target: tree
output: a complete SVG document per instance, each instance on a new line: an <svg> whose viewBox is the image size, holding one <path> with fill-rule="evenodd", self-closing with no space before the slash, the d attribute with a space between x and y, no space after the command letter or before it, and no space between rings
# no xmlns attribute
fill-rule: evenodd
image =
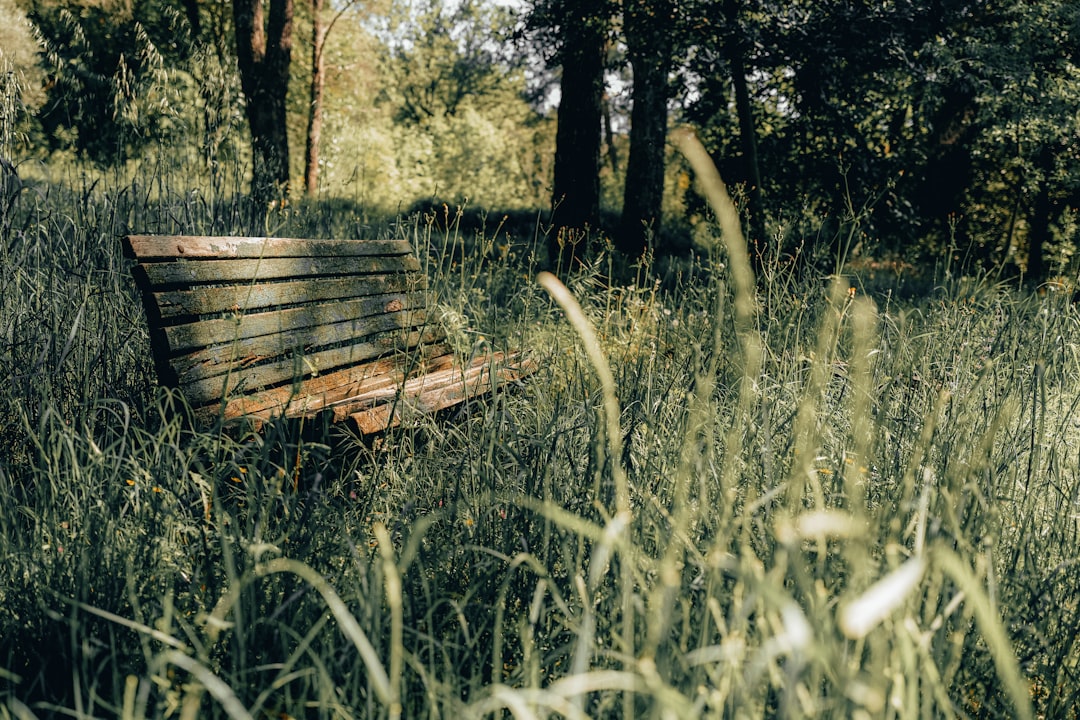
<svg viewBox="0 0 1080 720"><path fill-rule="evenodd" d="M310 197L314 197L318 192L319 153L322 129L323 94L325 83L325 73L324 52L327 30L322 21L322 13L325 0L312 0L312 19L311 76L309 112L305 151L305 192Z"/></svg>
<svg viewBox="0 0 1080 720"><path fill-rule="evenodd" d="M555 0L550 4L534 8L532 24L554 34L558 47L554 60L561 67L560 98L558 107L552 201L553 232L548 235L549 261L558 269L568 269L581 259L583 239L599 225L601 131L605 63L611 23L611 9L606 0Z"/></svg>
<svg viewBox="0 0 1080 720"><path fill-rule="evenodd" d="M289 149L287 127L287 98L291 58L294 5L293 0L270 0L268 13L264 19L263 0L233 0L233 12L237 43L237 58L242 87L245 97L245 110L251 135L253 160L252 197L258 205L264 205L288 195L289 185Z"/></svg>
<svg viewBox="0 0 1080 720"><path fill-rule="evenodd" d="M322 16L325 6L325 0L312 0L311 68L309 92L308 119L305 148L304 171L305 193L310 197L314 197L318 192L320 147L323 122L323 100L326 78L326 48L329 35L338 22L355 5L355 0L348 0L342 4L329 23L324 23Z"/></svg>
<svg viewBox="0 0 1080 720"><path fill-rule="evenodd" d="M515 51L508 37L515 23L515 13L508 8L470 0L450 5L438 0L425 0L421 3L394 7L381 33L385 49L382 70L385 76L384 101L393 106L396 120L411 125L422 124L430 119L454 116L463 105L494 105L520 97L520 81L525 58Z"/></svg>
<svg viewBox="0 0 1080 720"><path fill-rule="evenodd" d="M178 70L188 65L196 38L184 22L185 15L177 2L147 3L93 2L78 0L36 0L28 3L27 16L34 27L40 49L40 59L47 76L44 101L36 115L51 150L71 147L80 155L102 166L124 161L152 143L167 143L179 124L174 121L185 109L169 101L170 87Z"/></svg>
<svg viewBox="0 0 1080 720"><path fill-rule="evenodd" d="M630 147L625 180L624 202L617 242L619 249L634 258L645 253L649 236L659 237L665 172L665 157L670 89L669 77L674 63L675 3L671 0L625 0L623 16L624 32L633 75Z"/></svg>
<svg viewBox="0 0 1080 720"><path fill-rule="evenodd" d="M382 46L373 54L380 60L377 105L364 110L371 134L364 141L360 132L355 133L366 153L384 148L380 174L393 177L396 190L391 208L414 198L429 208L432 201L483 206L490 210L533 209L549 201L552 127L527 101L525 45L512 41L521 19L515 10L486 2L444 3L438 0L422 0L412 3L398 1L380 18L368 22ZM369 123L375 119L390 126L382 130Z"/></svg>
<svg viewBox="0 0 1080 720"><path fill-rule="evenodd" d="M765 212L762 194L762 179L757 147L757 132L747 76L746 58L749 54L749 45L747 35L740 27L740 6L738 0L724 0L724 16L730 31L724 49L729 65L734 92L745 178L748 185L749 235L751 242L765 240ZM756 252L750 257L757 258Z"/></svg>
<svg viewBox="0 0 1080 720"><path fill-rule="evenodd" d="M793 9L771 5L768 0L723 0L717 13L717 3L691 0L684 5L686 16L682 24L688 47L685 72L690 98L682 118L700 126L704 140L711 148L723 176L736 190L744 216L745 232L751 247L750 258L756 262L762 259L767 216L781 213L781 199L790 197L794 179L784 171L790 168L795 141L805 138L793 131L802 116L791 111L798 95L792 83L798 56L789 56L787 37L779 29L792 27L786 16L778 18L777 13L795 13ZM765 199L770 194L778 200L768 207Z"/></svg>
<svg viewBox="0 0 1080 720"><path fill-rule="evenodd" d="M969 12L954 3L911 2L886 4L820 0L778 3L773 0L725 0L723 13L710 15L702 5L694 5L691 75L696 80L695 97L688 109L688 118L703 124L725 176L743 189L751 242L766 240L766 217L806 224L786 237L821 259L835 260L861 229L874 236L908 243L922 221L913 205L922 187L913 181L938 156L926 153L933 131L962 119L945 98L963 99L962 83L942 87L946 66L930 62L937 39L947 37ZM805 208L793 216L789 198L800 197ZM948 193L929 193L944 205L952 205ZM950 163L950 170L962 171L964 164ZM930 173L930 181L945 175Z"/></svg>
<svg viewBox="0 0 1080 720"><path fill-rule="evenodd" d="M969 112L970 139L968 150L977 181L967 188L964 199L969 209L963 228L973 237L989 235L992 230L978 220L990 216L1009 230L993 233L1002 240L983 248L990 265L1022 273L1039 282L1053 270L1062 272L1079 239L1073 222L1080 203L1080 151L1075 140L1080 134L1080 7L1074 2L1051 0L1041 3L1009 5L999 8L989 21L980 22L971 34L979 39L962 50L973 55L964 65L978 69L968 80L976 91ZM989 214L987 208L1001 208Z"/></svg>

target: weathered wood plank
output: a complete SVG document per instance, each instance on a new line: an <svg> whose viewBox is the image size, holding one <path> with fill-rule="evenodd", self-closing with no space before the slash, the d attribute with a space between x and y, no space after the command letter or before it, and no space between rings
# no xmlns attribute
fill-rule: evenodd
<svg viewBox="0 0 1080 720"><path fill-rule="evenodd" d="M166 320L183 316L210 314L234 311L253 311L285 305L378 295L397 292L422 291L427 287L426 277L419 274L392 274L303 281L202 288L191 290L171 290L153 293L161 317Z"/></svg>
<svg viewBox="0 0 1080 720"><path fill-rule="evenodd" d="M348 419L355 414L396 400L403 395L407 398L417 389L417 380L424 377L443 375L453 372L457 365L457 357L451 351L411 369L407 375L398 375L390 378L391 382L386 382L384 378L374 378L353 388L351 393L326 406L333 412L333 421L338 422Z"/></svg>
<svg viewBox="0 0 1080 720"><path fill-rule="evenodd" d="M426 390L430 391L455 382L463 382L462 368L458 366L455 356L449 354L428 365L422 373L413 373L405 382L367 388L336 404L333 408L336 422L342 420L364 409L406 398L410 405L415 405L415 396ZM473 363L476 367L487 367L487 358L476 358Z"/></svg>
<svg viewBox="0 0 1080 720"><path fill-rule="evenodd" d="M406 333L391 332L365 338L361 342L343 347L325 350L246 368L242 371L186 383L181 378L180 387L192 405L201 405L217 401L223 397L230 397L238 392L248 393L279 384L296 381L301 377L319 374L414 347L419 344L437 342L440 338L438 331L415 331Z"/></svg>
<svg viewBox="0 0 1080 720"><path fill-rule="evenodd" d="M197 236L159 236L131 235L124 238L124 249L127 256L143 262L181 258L195 259L321 257L335 257L381 255L408 255L412 252L409 242L405 240L323 240L315 239Z"/></svg>
<svg viewBox="0 0 1080 720"><path fill-rule="evenodd" d="M296 279L309 277L340 276L417 272L420 268L419 261L413 256L398 256L394 257L376 256L372 257L337 257L253 259L184 261L145 264L143 268L151 288L156 289L182 285L237 282L250 283L271 280Z"/></svg>
<svg viewBox="0 0 1080 720"><path fill-rule="evenodd" d="M383 338L387 332L424 329L427 324L427 311L419 310L374 315L363 318L300 328L272 334L222 342L172 358L171 363L181 383L191 383L228 373L247 373L250 366L275 358L280 358L291 365L295 356L313 357L318 348L346 341L359 344L359 339L372 338ZM428 328L430 333L442 338L441 328Z"/></svg>
<svg viewBox="0 0 1080 720"><path fill-rule="evenodd" d="M425 374L405 382L392 400L385 400L386 391L381 391L378 404L368 407L373 399L368 397L356 398L356 406L363 408L347 414L363 433L379 432L409 419L441 410L490 392L494 387L526 377L536 371L535 363L515 352L509 355L500 352L488 357L478 357L468 367L455 366ZM335 409L336 418L340 413Z"/></svg>
<svg viewBox="0 0 1080 720"><path fill-rule="evenodd" d="M406 375L441 367L453 360L449 347L441 343L421 347L408 354L399 354L355 365L307 379L295 385L282 386L247 395L232 397L223 406L216 402L200 411L203 420L211 419L219 413L227 420L248 417L265 420L275 416L298 417L311 417L351 397L373 390L400 385Z"/></svg>
<svg viewBox="0 0 1080 720"><path fill-rule="evenodd" d="M426 304L422 292L387 294L349 300L299 306L283 310L275 310L226 318L215 318L166 327L164 331L172 354L190 349L304 328L359 320L380 314L421 309ZM363 328L359 323L354 329L356 334L363 334Z"/></svg>

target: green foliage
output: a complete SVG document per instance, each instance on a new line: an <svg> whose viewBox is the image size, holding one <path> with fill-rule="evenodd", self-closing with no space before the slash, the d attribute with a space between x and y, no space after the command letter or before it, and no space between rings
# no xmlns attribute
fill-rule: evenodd
<svg viewBox="0 0 1080 720"><path fill-rule="evenodd" d="M196 33L190 15L181 15L181 9L199 11L199 6L114 7L110 4L37 3L30 14L40 51L38 58L48 80L42 92L28 77L19 81L26 134L18 154L48 160L41 165L23 168L32 176L43 174L55 179L73 171L76 175L83 160L130 175L145 163L188 163L212 196L221 193L235 178L236 161L244 146L242 105L234 58L227 41L227 22L216 8L202 8Z"/></svg>
<svg viewBox="0 0 1080 720"><path fill-rule="evenodd" d="M523 56L514 52L510 40L516 21L515 13L507 7L467 0L449 7L442 3L427 0L419 3L401 2L395 4L381 24L379 34L385 47L382 70L384 99L394 108L395 119L411 125L456 114L463 104L489 110L520 97L524 91Z"/></svg>
<svg viewBox="0 0 1080 720"><path fill-rule="evenodd" d="M428 46L390 38L386 28L373 35L364 20L350 11L340 18L329 36L324 144L321 163L321 185L326 196L348 198L363 205L372 217L395 213L420 201L444 200L497 210L537 209L547 204L546 187L550 169L553 128L551 122L536 115L521 96L524 78L484 47L475 47L496 14L475 8L451 11L430 7L416 17L408 16L404 7L398 9L403 36L424 39L425 23L441 24L444 34L433 37ZM414 122L395 121L402 111L400 93L417 91L422 87L438 88L437 93L456 93L456 99L440 95L437 111ZM416 64L429 64L430 74L424 75ZM447 79L460 71L461 78Z"/></svg>
<svg viewBox="0 0 1080 720"><path fill-rule="evenodd" d="M21 77L20 96L11 98L12 102L32 108L39 106L43 100L43 94L40 89L44 84L44 79L37 63L37 49L31 28L23 11L16 5L15 0L0 0L0 12L6 20L0 30L0 61L6 71ZM27 82L31 77L33 82Z"/></svg>
<svg viewBox="0 0 1080 720"><path fill-rule="evenodd" d="M433 119L418 127L394 126L384 114L352 108L328 107L326 120L328 139L324 151L322 184L328 196L351 199L364 206L373 218L394 213L420 202L445 201L496 210L534 210L545 205L553 127L549 121L529 118L523 104L516 113L511 109L501 114L487 115L471 107L463 107L457 115Z"/></svg>
<svg viewBox="0 0 1080 720"><path fill-rule="evenodd" d="M1080 193L1077 151L1077 11L1075 3L853 3L728 0L718 13L716 3L688 1L650 25L652 7L642 10L644 36L671 25L675 64L662 75L683 88L678 119L698 125L728 182L739 189L759 252L781 233L789 242L782 254L805 248L804 259L836 258L854 226L876 245L854 243L863 255L876 251L920 261L953 252L1003 274L1023 273L1037 280L1068 270L1073 261ZM590 48L607 44L608 62L624 54L628 25L609 22L619 13L609 2L533 2L526 17L504 6L473 2L445 5L425 1L330 7L322 194L363 204L371 218L431 198L506 208L549 208L554 182L555 123L535 95L552 81L550 66L564 62L563 31L588 30ZM229 3L179 2L148 4L21 0L16 15L28 14L36 27L39 67L30 73L28 37L13 23L3 29L4 55L20 64L23 154L49 158L49 173L62 175L73 158L128 172L145 162L185 163L214 196L226 193L252 171L240 161L251 149L243 120ZM616 117L608 146L618 151L598 184L591 181L594 150L565 154L567 172L557 195L581 184L590 227L601 222L591 196L600 186L604 211L617 212L627 187L625 118ZM298 5L295 49L287 121L292 148L301 148L307 114L310 62L307 5ZM756 145L741 135L734 74L739 66L748 92ZM678 164L669 161L662 205L668 216L684 202ZM678 214L653 246L678 254L688 246ZM564 121L581 120L580 135L596 136L596 123L577 111ZM597 72L581 85L594 107ZM702 202L688 193L689 211L704 216ZM660 191L659 174L652 174L650 209ZM300 153L293 152L292 175L300 177Z"/></svg>
<svg viewBox="0 0 1080 720"><path fill-rule="evenodd" d="M1077 49L1080 45L1080 13L1073 3L1053 2L1029 6L1005 6L967 30L972 38L966 42L952 41L939 48L935 58L944 68L971 67L973 71L944 81L963 82L972 95L970 145L972 173L977 180L964 188L964 202L972 211L958 223L965 239L978 239L980 245L993 241L982 253L996 260L1004 256L1038 278L1066 266L1077 239L1069 230L1068 214L1080 196L1076 178L1079 167L1074 138L1080 127L1076 109L1080 78Z"/></svg>
<svg viewBox="0 0 1080 720"><path fill-rule="evenodd" d="M1070 208L1076 207L1074 144L1063 139L1075 135L1077 86L1076 3L906 3L862 6L849 3L774 3L764 0L737 2L738 15L726 21L701 9L688 13L689 31L697 38L688 68L694 93L687 118L703 126L726 179L747 183L731 97L729 48L740 43L747 51L766 204L773 222L793 193L806 199L806 218L827 216L835 228L850 206L868 208L863 226L889 250L908 256L938 255L954 241L985 266L1043 276L1071 254Z"/></svg>
<svg viewBox="0 0 1080 720"><path fill-rule="evenodd" d="M550 121L536 115L523 97L525 87L521 58L508 51L505 37L514 19L509 10L466 3L449 10L438 4L398 5L381 21L371 20L381 47L372 47L373 58L348 58L348 46L338 46L340 60L331 59L326 118L327 145L323 154L323 184L329 194L356 198L376 212L394 212L418 201L445 200L501 210L534 209L546 206L554 128ZM335 70L333 66L350 67L358 63L368 71L355 74Z"/></svg>
<svg viewBox="0 0 1080 720"><path fill-rule="evenodd" d="M90 4L64 1L31 4L28 16L34 27L48 78L47 101L37 115L53 148L71 146L94 161L103 164L117 163L151 143L165 142L181 134L182 125L175 95L177 88L170 71L190 57L192 39L180 5L134 5L119 3Z"/></svg>

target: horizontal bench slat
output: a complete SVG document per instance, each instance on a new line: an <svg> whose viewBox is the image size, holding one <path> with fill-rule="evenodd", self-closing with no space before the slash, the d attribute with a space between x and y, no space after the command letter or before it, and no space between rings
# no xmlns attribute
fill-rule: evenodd
<svg viewBox="0 0 1080 720"><path fill-rule="evenodd" d="M267 420L274 416L299 417L311 417L324 410L346 402L349 398L386 387L398 387L404 380L406 374L422 373L434 368L444 367L453 360L449 346L442 344L425 345L408 356L395 355L352 366L304 380L294 385L277 387L228 399L223 408L217 402L197 412L203 422L220 412L226 420L249 417L259 420Z"/></svg>
<svg viewBox="0 0 1080 720"><path fill-rule="evenodd" d="M187 384L180 382L180 388L192 405L201 405L232 395L239 390L246 393L267 387L289 382L306 375L333 371L341 367L358 363L398 351L404 351L422 343L438 342L442 332L429 330L408 332L389 332L366 338L359 342L343 347L319 351L274 362L245 368L240 372L198 380Z"/></svg>
<svg viewBox="0 0 1080 720"><path fill-rule="evenodd" d="M496 386L524 378L536 371L535 363L520 357L518 353L507 355L499 351L492 355L475 358L467 368L455 366L433 370L405 382L393 400L388 400L385 393L377 393L379 402L374 397L357 399L361 406L370 402L370 406L347 413L363 433L370 433L398 425L404 420L444 409L489 392ZM335 419L344 419L339 409L335 409ZM490 374L495 369L495 378Z"/></svg>
<svg viewBox="0 0 1080 720"><path fill-rule="evenodd" d="M298 353L312 358L316 349L344 341L381 337L390 331L421 329L428 323L425 309L375 315L364 318L302 328L211 345L173 358L171 363L183 385L231 372L247 371L252 365L277 358L290 364ZM432 327L431 333L440 332Z"/></svg>
<svg viewBox="0 0 1080 720"><path fill-rule="evenodd" d="M373 257L335 257L252 259L187 261L147 264L144 269L151 288L156 289L180 285L226 283L256 283L269 280L296 279L310 277L363 275L399 272L415 272L419 270L419 261L412 256L390 257L377 256Z"/></svg>
<svg viewBox="0 0 1080 720"><path fill-rule="evenodd" d="M395 274L366 276L359 278L311 280L225 287L211 287L194 290L170 290L153 293L161 318L166 320L185 316L221 313L237 310L249 311L308 302L319 302L426 289L426 278L420 275Z"/></svg>
<svg viewBox="0 0 1080 720"><path fill-rule="evenodd" d="M134 235L125 237L125 253L141 262L150 262L162 259L173 260L179 257L194 259L205 258L261 258L366 256L375 255L408 255L412 252L409 242L405 240L329 240L282 238L257 238L204 236L156 236Z"/></svg>
<svg viewBox="0 0 1080 720"><path fill-rule="evenodd" d="M304 305L287 309L247 314L238 317L214 318L166 327L165 334L172 354L217 343L230 342L304 328L360 320L381 314L420 309L425 305L424 294L418 292L388 294L328 303ZM363 326L359 323L355 329L362 335Z"/></svg>

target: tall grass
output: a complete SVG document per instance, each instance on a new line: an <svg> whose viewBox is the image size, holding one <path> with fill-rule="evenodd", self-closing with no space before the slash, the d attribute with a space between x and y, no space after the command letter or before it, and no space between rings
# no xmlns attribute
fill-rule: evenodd
<svg viewBox="0 0 1080 720"><path fill-rule="evenodd" d="M1075 717L1080 695L1077 433L1078 312L1064 297L1030 297L987 282L951 279L913 302L854 292L855 276L813 277L776 264L754 279L739 253L738 230L720 210L714 250L656 276L646 266L637 284L621 285L603 257L565 281L537 280L544 238L494 223L474 232L451 209L373 231L340 205L305 206L267 214L231 197L193 194L163 164L132 184L74 177L61 184L28 184L9 202L0 260L0 465L0 715L15 717L488 717ZM319 423L272 423L261 432L191 432L169 408L183 399L156 387L140 308L117 239L125 233L178 231L356 237L379 233L411 238L431 278L433 300L462 355L510 345L528 347L544 368L538 377L493 398L368 439Z"/></svg>

